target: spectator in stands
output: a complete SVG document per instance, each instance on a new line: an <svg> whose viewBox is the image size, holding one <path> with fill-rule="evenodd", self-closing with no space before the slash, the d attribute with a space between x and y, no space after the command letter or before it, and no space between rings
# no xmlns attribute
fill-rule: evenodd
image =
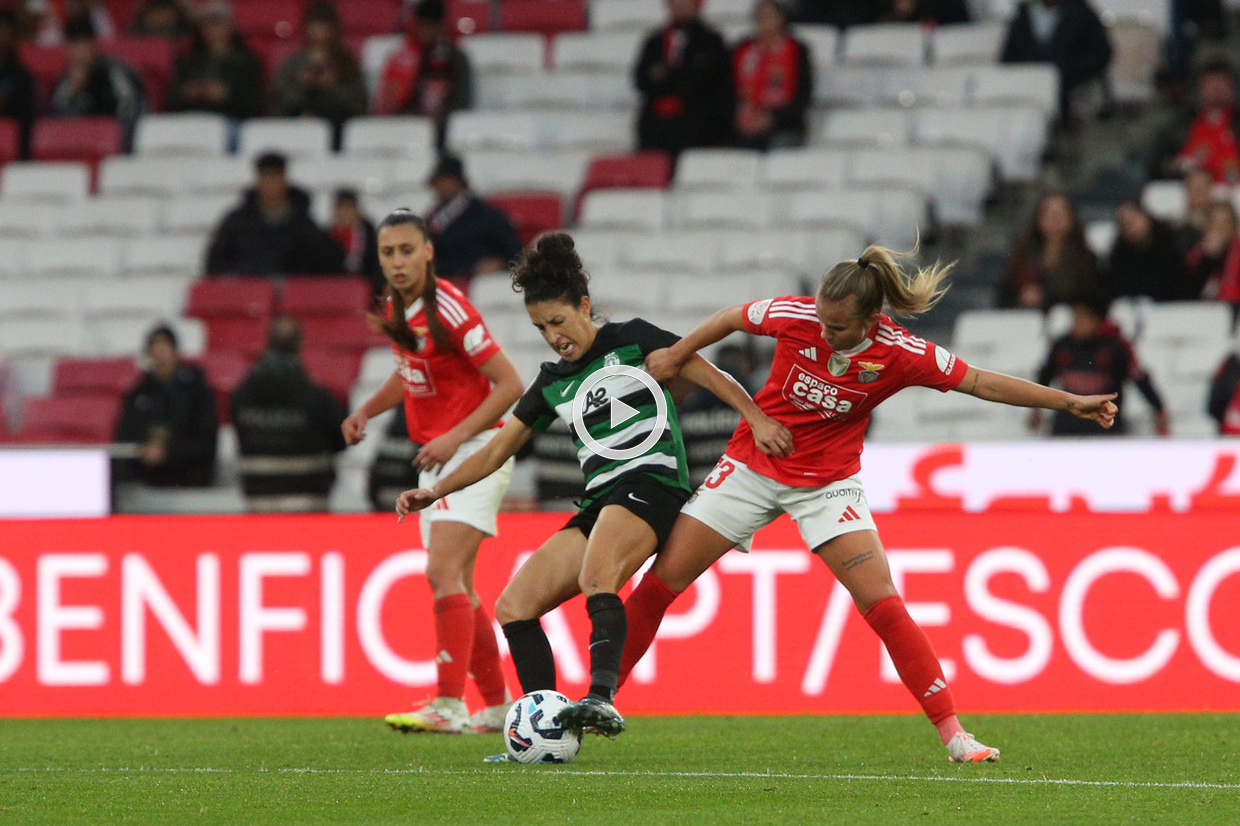
<svg viewBox="0 0 1240 826"><path fill-rule="evenodd" d="M145 0L135 14L129 33L136 36L173 38L177 39L191 35L194 30L192 14L193 7L187 3L180 0Z"/></svg>
<svg viewBox="0 0 1240 826"><path fill-rule="evenodd" d="M405 42L390 58L384 68L372 107L374 114L407 114L429 116L437 125L437 144L443 147L447 118L451 112L472 106L472 74L466 54L450 39L445 21L446 9L443 0L421 0L411 11L405 11Z"/></svg>
<svg viewBox="0 0 1240 826"><path fill-rule="evenodd" d="M1117 237L1110 253L1107 277L1108 294L1112 296L1147 296L1157 301L1173 300L1183 288L1184 274L1184 258L1178 246L1175 231L1166 223L1152 216L1136 200L1126 200L1116 209Z"/></svg>
<svg viewBox="0 0 1240 826"><path fill-rule="evenodd" d="M889 0L887 10L879 16L879 22L919 22L925 24L943 25L968 22L970 18L969 10L965 0Z"/></svg>
<svg viewBox="0 0 1240 826"><path fill-rule="evenodd" d="M1237 339L1237 347L1220 363L1211 381L1207 403L1207 413L1218 422L1220 435L1240 436L1240 339Z"/></svg>
<svg viewBox="0 0 1240 826"><path fill-rule="evenodd" d="M127 147L134 126L143 108L142 86L134 72L122 63L101 54L97 45L94 27L89 17L82 16L69 20L64 28L66 68L52 91L50 109L53 116L104 116L115 117L121 125Z"/></svg>
<svg viewBox="0 0 1240 826"><path fill-rule="evenodd" d="M733 126L738 146L762 149L803 145L806 137L806 112L811 102L813 74L810 52L807 46L789 34L787 12L776 0L758 0L754 9L755 35L739 43L732 56L733 83L736 91L736 105Z"/></svg>
<svg viewBox="0 0 1240 826"><path fill-rule="evenodd" d="M1119 435L1128 432L1124 416L1123 392L1126 382L1133 382L1154 411L1156 432L1161 436L1169 435L1169 419L1161 398L1148 373L1138 360L1134 350L1116 325L1108 320L1109 300L1100 292L1092 291L1072 298L1073 321L1071 330L1053 343L1035 381L1042 384L1053 385L1073 394L1090 388L1090 394L1117 394L1113 401L1119 409L1112 428L1084 427L1076 423L1077 418L1065 410L1056 410L1052 418L1051 433L1056 436ZM1030 417L1030 426L1035 429L1041 425L1041 410L1033 410Z"/></svg>
<svg viewBox="0 0 1240 826"><path fill-rule="evenodd" d="M202 111L223 114L235 122L258 115L260 111L262 88L262 65L233 25L231 8L227 2L209 0L197 10L197 28L188 51L177 59L168 94L167 107L169 111Z"/></svg>
<svg viewBox="0 0 1240 826"><path fill-rule="evenodd" d="M212 237L207 253L206 272L212 274L276 275L343 272L344 256L341 247L316 225L310 214L310 197L305 191L290 184L286 176L287 162L284 156L277 153L264 153L255 160L256 185L245 192L242 204L226 215Z"/></svg>
<svg viewBox="0 0 1240 826"><path fill-rule="evenodd" d="M1201 170L1209 173L1215 183L1230 185L1240 184L1240 105L1237 100L1233 65L1224 58L1205 63L1197 72L1196 109L1185 112L1159 134L1152 152L1149 173L1153 178L1175 178L1189 171Z"/></svg>
<svg viewBox="0 0 1240 826"><path fill-rule="evenodd" d="M1185 256L1201 239L1209 219L1210 209L1215 202L1212 177L1203 170L1187 172L1183 178L1186 202L1185 214L1177 223L1175 229L1181 255Z"/></svg>
<svg viewBox="0 0 1240 826"><path fill-rule="evenodd" d="M195 487L212 485L218 428L214 395L202 369L180 360L175 332L167 326L159 326L148 334L145 348L150 367L126 395L116 430L115 442L123 444L134 444L137 458L119 461L116 470L118 481L139 481L155 487Z"/></svg>
<svg viewBox="0 0 1240 826"><path fill-rule="evenodd" d="M17 50L18 40L18 21L16 13L10 10L0 10L0 117L13 119L19 125L20 157L29 158L30 137L35 115L35 94L33 77L21 60Z"/></svg>
<svg viewBox="0 0 1240 826"><path fill-rule="evenodd" d="M99 39L108 40L116 36L117 30L105 0L27 0L24 9L34 17L34 39L39 46L54 47L67 43L69 22L80 17L89 19L94 33Z"/></svg>
<svg viewBox="0 0 1240 826"><path fill-rule="evenodd" d="M1097 103L1090 105L1096 110L1101 108L1105 91L1105 73L1112 56L1112 50L1105 27L1087 0L1023 0L1009 24L1001 53L1002 63L1049 63L1057 67L1060 78L1060 120L1066 124L1072 121L1074 101L1084 103L1092 92L1099 92Z"/></svg>
<svg viewBox="0 0 1240 826"><path fill-rule="evenodd" d="M1097 290L1099 278L1097 262L1086 242L1083 225L1071 200L1063 193L1051 192L1040 199L1032 222L1023 235L1017 240L1008 256L1003 283L1000 288L998 304L1003 307L1048 308L1084 291Z"/></svg>
<svg viewBox="0 0 1240 826"><path fill-rule="evenodd" d="M377 252L377 235L373 223L362 213L357 193L354 189L344 188L337 191L335 195L332 224L328 231L329 235L342 248L344 255L343 272L366 276L370 282L375 296L380 297L385 291L387 282L382 273Z"/></svg>
<svg viewBox="0 0 1240 826"><path fill-rule="evenodd" d="M426 218L434 246L434 263L437 276L465 281L481 273L504 271L521 251L521 243L511 222L501 210L488 204L469 189L462 162L454 156L446 155L441 157L429 180L430 185L436 194L437 202Z"/></svg>
<svg viewBox="0 0 1240 826"><path fill-rule="evenodd" d="M308 7L303 18L303 46L284 61L275 76L272 89L271 114L285 117L310 116L322 118L332 124L334 145L338 150L343 125L349 118L368 113L368 102L361 70L357 59L343 41L335 5L319 0Z"/></svg>
<svg viewBox="0 0 1240 826"><path fill-rule="evenodd" d="M327 512L329 497L335 478L333 456L346 447L341 427L345 417L344 407L326 389L311 382L300 359L300 329L296 320L285 315L274 319L269 328L268 349L231 396L231 408L240 451L243 487L250 512Z"/></svg>
<svg viewBox="0 0 1240 826"><path fill-rule="evenodd" d="M1207 225L1200 241L1188 254L1185 265L1184 291L1177 298L1224 301L1231 304L1234 310L1240 307L1240 235L1235 207L1227 202L1220 201L1211 206Z"/></svg>
<svg viewBox="0 0 1240 826"><path fill-rule="evenodd" d="M634 76L642 101L638 125L638 148L663 150L675 157L686 148L722 145L728 141L734 109L729 53L721 35L699 18L696 0L667 0L669 20L666 26L650 35L641 48Z"/></svg>

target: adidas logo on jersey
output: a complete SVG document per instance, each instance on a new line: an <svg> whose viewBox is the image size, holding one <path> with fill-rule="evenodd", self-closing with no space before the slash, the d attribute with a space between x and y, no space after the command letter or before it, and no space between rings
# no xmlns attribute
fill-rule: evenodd
<svg viewBox="0 0 1240 826"><path fill-rule="evenodd" d="M862 519L851 506L847 506L838 520L838 523L845 523Z"/></svg>
<svg viewBox="0 0 1240 826"><path fill-rule="evenodd" d="M809 347L798 351L800 355L802 355L811 360L816 361L817 357L816 347Z"/></svg>

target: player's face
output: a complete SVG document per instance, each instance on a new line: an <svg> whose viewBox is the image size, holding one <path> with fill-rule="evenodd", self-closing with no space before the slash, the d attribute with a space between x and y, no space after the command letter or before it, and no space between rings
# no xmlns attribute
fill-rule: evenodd
<svg viewBox="0 0 1240 826"><path fill-rule="evenodd" d="M850 295L844 299L836 301L818 301L815 306L820 325L822 339L835 351L846 351L858 346L865 338L877 319L877 313L864 318L858 315L856 309L856 297Z"/></svg>
<svg viewBox="0 0 1240 826"><path fill-rule="evenodd" d="M378 234L379 259L383 273L389 284L403 296L415 296L421 294L426 277L427 266L433 259L434 252L433 245L415 224L398 224L381 228Z"/></svg>
<svg viewBox="0 0 1240 826"><path fill-rule="evenodd" d="M531 321L552 349L566 361L573 362L581 358L592 346L598 329L590 315L590 301L586 296L579 307L560 300L545 301L526 305Z"/></svg>

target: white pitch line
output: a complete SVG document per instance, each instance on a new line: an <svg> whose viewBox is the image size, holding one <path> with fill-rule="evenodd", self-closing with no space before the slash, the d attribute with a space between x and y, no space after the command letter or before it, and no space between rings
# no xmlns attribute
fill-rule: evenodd
<svg viewBox="0 0 1240 826"><path fill-rule="evenodd" d="M1025 778L946 776L834 774L823 775L755 772L630 772L595 770L579 771L559 766L545 777L621 777L802 780L856 782L938 782L1018 785L1050 785L1117 788L1196 789L1240 791L1240 783L1132 781L1101 781L1064 778ZM400 769L339 769L304 767L262 768L250 770L204 767L107 767L85 768L49 767L0 768L0 773L11 772L25 773L140 774L174 773L189 774L298 774L321 775L372 774L412 775L471 775L488 774L496 769L430 769L422 768Z"/></svg>

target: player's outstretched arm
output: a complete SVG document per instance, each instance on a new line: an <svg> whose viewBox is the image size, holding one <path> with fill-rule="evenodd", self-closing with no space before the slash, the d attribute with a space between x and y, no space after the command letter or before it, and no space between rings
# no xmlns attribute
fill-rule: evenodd
<svg viewBox="0 0 1240 826"><path fill-rule="evenodd" d="M1078 417L1095 421L1105 428L1111 428L1118 409L1113 400L1117 394L1081 396L1007 375L969 367L963 379L955 390L982 399L1016 406L1067 411Z"/></svg>
<svg viewBox="0 0 1240 826"><path fill-rule="evenodd" d="M404 399L403 383L398 372L394 371L381 387L364 403L355 411L345 419L341 427L347 445L355 445L365 437L365 430L368 420L394 407Z"/></svg>
<svg viewBox="0 0 1240 826"><path fill-rule="evenodd" d="M681 367L693 355L703 348L715 343L735 332L744 330L744 305L738 305L717 311L700 324L691 332L674 345L653 352L647 355L645 363L648 372L660 383L666 382L678 374Z"/></svg>
<svg viewBox="0 0 1240 826"><path fill-rule="evenodd" d="M689 357L680 370L680 376L708 390L729 405L744 417L752 430L756 446L765 454L785 458L793 452L793 438L789 429L763 412L745 389L732 377L696 353Z"/></svg>
<svg viewBox="0 0 1240 826"><path fill-rule="evenodd" d="M534 431L518 418L510 418L489 442L444 478L440 480L430 489L409 489L400 494L396 502L396 512L400 520L411 512L424 509L443 497L477 482L496 471L532 437Z"/></svg>

